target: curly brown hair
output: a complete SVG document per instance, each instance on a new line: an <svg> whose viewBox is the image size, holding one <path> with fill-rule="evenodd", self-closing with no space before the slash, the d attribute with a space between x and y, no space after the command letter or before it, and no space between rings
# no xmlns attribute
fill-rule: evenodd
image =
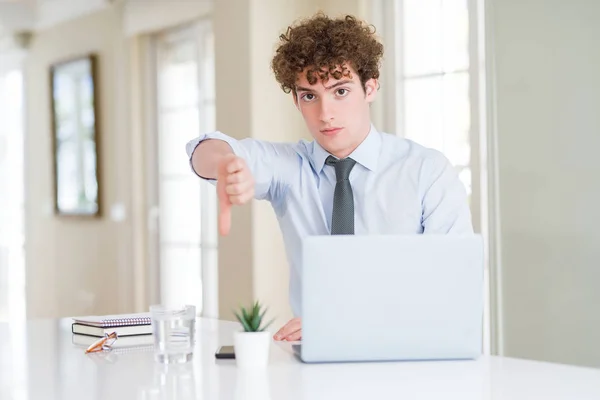
<svg viewBox="0 0 600 400"><path fill-rule="evenodd" d="M350 65L357 73L364 90L366 81L372 78L378 79L379 73L380 61L383 55L383 46L375 36L375 28L352 16L348 15L343 18L333 19L319 12L312 17L301 21L296 26L289 26L285 34L280 35L280 41L271 65L277 80L285 93L295 92L295 88L298 75L306 69L306 76L309 83L313 86L319 78L325 83L331 75L334 79L339 79L344 76L352 79L351 71L346 67Z"/></svg>

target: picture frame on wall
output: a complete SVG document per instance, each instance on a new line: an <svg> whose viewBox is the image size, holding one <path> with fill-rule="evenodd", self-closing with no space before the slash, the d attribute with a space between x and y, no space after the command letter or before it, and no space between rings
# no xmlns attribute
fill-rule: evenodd
<svg viewBox="0 0 600 400"><path fill-rule="evenodd" d="M96 217L101 216L101 191L99 175L99 127L97 67L97 56L93 53L50 65L50 79L54 194L54 213L59 216Z"/></svg>

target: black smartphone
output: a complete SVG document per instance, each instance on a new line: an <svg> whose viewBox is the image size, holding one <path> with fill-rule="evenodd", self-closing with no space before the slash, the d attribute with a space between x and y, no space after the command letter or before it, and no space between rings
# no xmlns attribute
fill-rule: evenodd
<svg viewBox="0 0 600 400"><path fill-rule="evenodd" d="M235 359L235 357L234 346L220 346L217 350L214 356L218 359Z"/></svg>

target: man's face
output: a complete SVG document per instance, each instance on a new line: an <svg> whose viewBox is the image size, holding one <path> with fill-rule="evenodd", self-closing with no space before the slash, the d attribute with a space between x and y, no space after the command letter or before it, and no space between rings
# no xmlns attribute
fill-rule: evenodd
<svg viewBox="0 0 600 400"><path fill-rule="evenodd" d="M369 105L375 98L377 90L377 81L373 78L365 83L364 90L357 73L350 67L352 78L344 77L337 79L330 76L329 80L325 83L319 80L314 85L310 85L306 77L305 70L300 74L296 86L296 95L293 99L313 137L325 150L339 158L346 158L365 139L370 129L370 114Z"/></svg>

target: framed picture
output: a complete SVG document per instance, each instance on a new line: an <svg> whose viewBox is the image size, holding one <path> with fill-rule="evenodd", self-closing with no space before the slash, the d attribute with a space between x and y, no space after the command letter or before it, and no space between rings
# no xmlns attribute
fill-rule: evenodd
<svg viewBox="0 0 600 400"><path fill-rule="evenodd" d="M50 72L51 94L51 103L54 182L54 206L56 214L62 216L72 216L95 217L100 216L101 207L100 200L98 141L98 107L96 57L92 54L52 65Z"/></svg>

